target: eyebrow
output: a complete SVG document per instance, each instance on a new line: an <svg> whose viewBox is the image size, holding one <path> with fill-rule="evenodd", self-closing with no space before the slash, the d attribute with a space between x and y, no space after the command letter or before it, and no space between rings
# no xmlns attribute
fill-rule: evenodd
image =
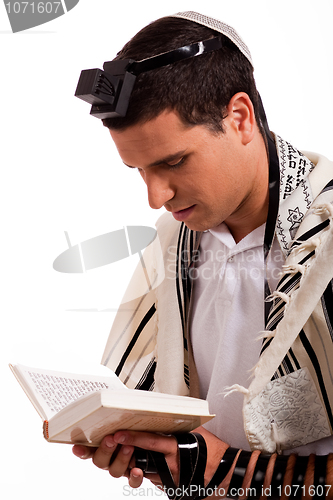
<svg viewBox="0 0 333 500"><path fill-rule="evenodd" d="M186 150L182 150L175 153L154 162L153 162L147 166L148 168L171 162L183 156L186 152ZM130 168L137 168L127 164L124 162L125 165Z"/></svg>

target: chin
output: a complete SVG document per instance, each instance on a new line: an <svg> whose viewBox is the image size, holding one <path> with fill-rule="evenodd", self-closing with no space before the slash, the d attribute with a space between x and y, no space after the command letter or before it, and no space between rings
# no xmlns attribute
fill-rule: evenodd
<svg viewBox="0 0 333 500"><path fill-rule="evenodd" d="M184 221L184 223L190 230L203 232L208 230L216 226L210 225L207 222L206 224L203 222L201 223L189 221Z"/></svg>

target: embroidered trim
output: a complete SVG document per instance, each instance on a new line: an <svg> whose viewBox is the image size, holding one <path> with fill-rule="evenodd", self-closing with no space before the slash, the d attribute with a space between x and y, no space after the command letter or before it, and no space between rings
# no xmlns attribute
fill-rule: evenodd
<svg viewBox="0 0 333 500"><path fill-rule="evenodd" d="M247 424L247 432L252 449L258 449L270 453L281 450L294 448L330 435L330 430L321 401L319 394L307 368L303 368L295 372L272 381L266 386L262 392L245 405L244 414Z"/></svg>
<svg viewBox="0 0 333 500"><path fill-rule="evenodd" d="M276 143L280 161L280 205L279 216L277 222L277 236L283 249L287 255L294 237L303 219L305 214L311 205L313 199L307 177L314 167L314 164L299 151L290 144L282 139L280 136L276 135ZM295 189L299 187L303 189Z"/></svg>

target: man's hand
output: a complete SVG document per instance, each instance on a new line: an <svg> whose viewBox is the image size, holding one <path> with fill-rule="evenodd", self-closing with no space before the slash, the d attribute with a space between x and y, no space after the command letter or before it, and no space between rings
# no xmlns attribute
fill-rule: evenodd
<svg viewBox="0 0 333 500"><path fill-rule="evenodd" d="M139 487L142 483L144 475L141 469L135 467L135 462L134 457L132 457L135 447L142 448L146 450L157 451L164 454L167 462L176 484L178 483L179 476L178 455L178 448L176 439L172 436L166 436L153 433L130 431L119 431L113 435L109 435L104 438L98 448L91 448L79 445L74 445L73 449L73 453L81 459L85 459L92 458L93 463L99 468L104 469L109 471L110 475L116 478L123 476L127 477L129 481L129 485L134 488ZM147 474L147 476L155 486L163 486L158 474Z"/></svg>
<svg viewBox="0 0 333 500"><path fill-rule="evenodd" d="M138 488L142 483L144 475L143 471L139 468L135 467L135 461L133 454L135 447L151 451L155 451L163 453L167 462L175 484L178 485L179 477L179 461L177 441L175 437L152 433L123 430L111 435L105 437L98 448L87 447L80 445L74 445L73 449L73 453L81 459L87 459L91 458L94 464L98 467L109 471L110 475L116 478L123 476L128 478L129 485L133 488ZM194 431L203 435L207 444L207 464L205 474L205 485L210 480L228 446L214 435L201 426ZM160 478L158 474L147 473L146 476L155 486L163 486ZM228 484L233 471L230 471L222 484Z"/></svg>
<svg viewBox="0 0 333 500"><path fill-rule="evenodd" d="M114 477L127 476L130 487L137 488L142 484L144 475L142 470L136 467L133 455L135 447L163 453L174 479L174 483L178 486L179 476L179 462L177 441L175 437L152 433L123 430L105 437L98 448L91 448L79 445L73 446L73 453L83 459L92 458L93 462L97 467L107 470ZM205 473L205 486L208 484L228 446L214 435L202 427L195 430L204 437L207 447L207 463ZM312 500L311 489L314 483L315 455L310 455L304 482L305 498ZM290 455L287 466L281 486L282 500L286 499L285 491L292 482L294 473L295 455ZM243 491L250 487L255 467L260 451L254 451L250 458L242 484ZM274 453L269 459L263 484L263 491L270 487L276 457ZM333 482L333 454L329 454L326 475L326 484L331 486ZM238 455L236 459L219 486L224 492L228 489ZM156 486L162 486L159 475L147 473L146 477ZM333 498L333 492L330 491L326 498ZM222 498L219 496L213 495L214 498Z"/></svg>

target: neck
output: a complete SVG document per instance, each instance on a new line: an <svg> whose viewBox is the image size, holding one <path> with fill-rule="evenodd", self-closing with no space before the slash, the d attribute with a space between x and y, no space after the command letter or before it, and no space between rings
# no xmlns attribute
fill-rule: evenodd
<svg viewBox="0 0 333 500"><path fill-rule="evenodd" d="M237 224L227 223L229 229L236 243L240 241L258 227L259 227L266 222L268 210L268 192L267 195L267 203L265 199L264 205L257 214L253 213L249 213L247 217L237 222Z"/></svg>
<svg viewBox="0 0 333 500"><path fill-rule="evenodd" d="M249 158L249 174L253 176L247 196L242 202L235 214L225 221L236 243L237 243L254 230L266 222L268 213L269 193L269 163L266 145L261 135L258 138L258 144L257 153L252 161Z"/></svg>

